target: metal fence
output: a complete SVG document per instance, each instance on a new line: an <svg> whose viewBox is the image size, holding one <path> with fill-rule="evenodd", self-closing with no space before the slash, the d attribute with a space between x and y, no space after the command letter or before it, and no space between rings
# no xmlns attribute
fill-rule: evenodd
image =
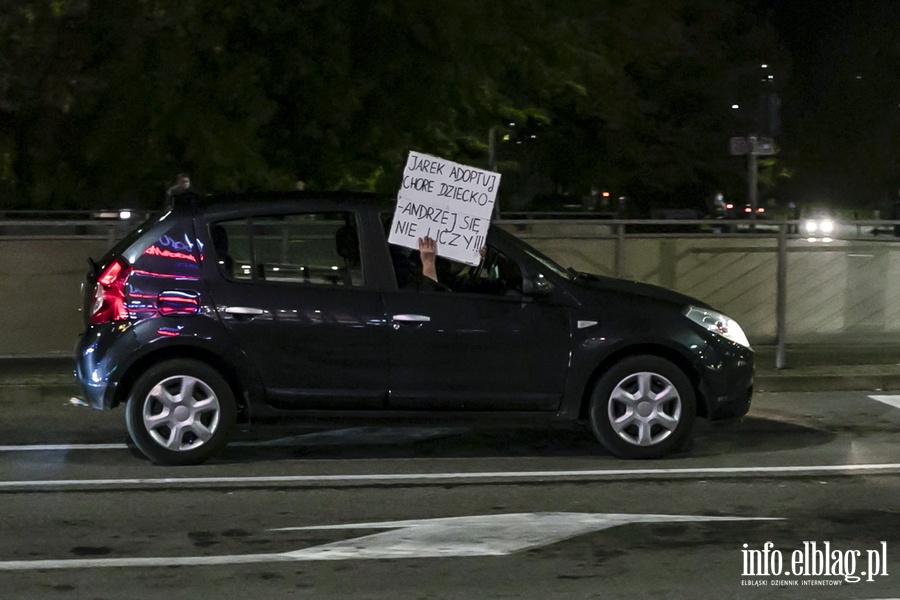
<svg viewBox="0 0 900 600"><path fill-rule="evenodd" d="M0 211L0 239L18 238L23 239L106 239L111 245L149 217L151 213L144 211Z"/></svg>
<svg viewBox="0 0 900 600"><path fill-rule="evenodd" d="M698 298L735 318L744 328L753 344L776 345L776 366L785 366L785 347L790 343L894 344L900 331L900 238L893 236L895 221L856 221L840 225L829 239L796 233L797 221L685 221L546 219L504 219L497 222L563 265L580 270L661 285ZM84 276L87 254L96 256L137 225L144 215L136 215L131 219L0 219L0 301L6 310L0 312L0 355L68 352L81 325L77 310L77 289Z"/></svg>
<svg viewBox="0 0 900 600"><path fill-rule="evenodd" d="M896 342L900 328L900 242L893 234L896 221L857 221L841 224L829 235L803 233L802 223L795 221L675 221L617 220L590 222L516 220L504 222L504 226L563 264L582 270L661 285L694 296L724 311L741 323L753 343L776 345L776 367L785 367L785 350L788 343L889 344Z"/></svg>

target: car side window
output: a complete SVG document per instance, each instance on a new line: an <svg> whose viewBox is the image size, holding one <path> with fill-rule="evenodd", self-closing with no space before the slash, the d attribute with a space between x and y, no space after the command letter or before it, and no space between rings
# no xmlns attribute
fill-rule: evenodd
<svg viewBox="0 0 900 600"><path fill-rule="evenodd" d="M523 282L522 269L517 262L495 248L489 246L481 265L472 266L442 258L437 256L436 267L439 283L435 285L421 275L422 266L416 250L394 245L390 245L391 255L398 288L422 291L445 291L514 297L522 296ZM381 216L386 235L389 236L392 214L384 212Z"/></svg>
<svg viewBox="0 0 900 600"><path fill-rule="evenodd" d="M444 266L438 265L438 278L453 291L457 292L504 296L514 296L521 295L523 278L521 268L515 261L495 248L488 246L487 253L479 266L469 266L444 260Z"/></svg>
<svg viewBox="0 0 900 600"><path fill-rule="evenodd" d="M352 213L328 212L265 216L218 222L211 225L210 232L219 268L227 277L239 281L258 281L337 286L363 286L364 280L357 228Z"/></svg>

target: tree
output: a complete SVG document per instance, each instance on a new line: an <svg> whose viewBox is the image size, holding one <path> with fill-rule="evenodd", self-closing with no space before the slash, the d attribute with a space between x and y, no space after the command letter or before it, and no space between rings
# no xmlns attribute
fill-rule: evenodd
<svg viewBox="0 0 900 600"><path fill-rule="evenodd" d="M853 3L834 0L822 0L815 3L785 3L776 5L773 19L782 24L782 36L790 45L794 66L785 104L784 146L796 173L794 180L784 191L802 203L861 208L884 208L884 204L895 199L900 188L900 113L897 100L898 78L900 71L900 31L896 26L900 13L900 5L892 0L873 0Z"/></svg>
<svg viewBox="0 0 900 600"><path fill-rule="evenodd" d="M407 151L417 150L487 167L487 138L491 129L512 142L501 150L506 183L537 176L551 187L575 193L597 182L611 182L629 192L663 203L732 179L740 170L723 158L729 132L728 96L751 65L772 51L769 37L734 0L710 4L692 0L576 1L502 0L423 3L411 0L370 0L273 2L194 0L35 0L0 14L4 62L0 63L0 185L8 204L35 206L92 206L117 203L157 206L168 178L183 170L209 190L287 189L302 181L308 188L346 188L394 191Z"/></svg>

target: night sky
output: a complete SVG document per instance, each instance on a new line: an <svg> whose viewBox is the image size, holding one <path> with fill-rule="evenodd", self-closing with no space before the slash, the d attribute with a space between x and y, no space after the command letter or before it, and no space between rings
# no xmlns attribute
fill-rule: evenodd
<svg viewBox="0 0 900 600"><path fill-rule="evenodd" d="M783 134L779 141L787 155L793 157L799 166L795 181L787 188L805 196L802 200L824 199L839 204L882 208L896 198L900 177L897 131L900 118L900 0L767 0L762 5L790 57L790 74L786 86L781 89ZM876 160L892 162L897 176L893 182L876 181L869 166L874 156Z"/></svg>

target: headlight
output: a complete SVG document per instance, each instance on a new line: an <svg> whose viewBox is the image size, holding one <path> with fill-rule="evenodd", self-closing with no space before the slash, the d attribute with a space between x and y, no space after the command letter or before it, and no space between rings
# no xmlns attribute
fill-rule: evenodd
<svg viewBox="0 0 900 600"><path fill-rule="evenodd" d="M827 218L816 218L806 220L803 225L805 230L809 235L818 232L824 235L829 235L835 230L835 223L833 219Z"/></svg>
<svg viewBox="0 0 900 600"><path fill-rule="evenodd" d="M749 342L744 332L737 322L723 314L713 310L692 306L688 306L683 314L709 331L716 333L729 340L740 345L750 348Z"/></svg>

